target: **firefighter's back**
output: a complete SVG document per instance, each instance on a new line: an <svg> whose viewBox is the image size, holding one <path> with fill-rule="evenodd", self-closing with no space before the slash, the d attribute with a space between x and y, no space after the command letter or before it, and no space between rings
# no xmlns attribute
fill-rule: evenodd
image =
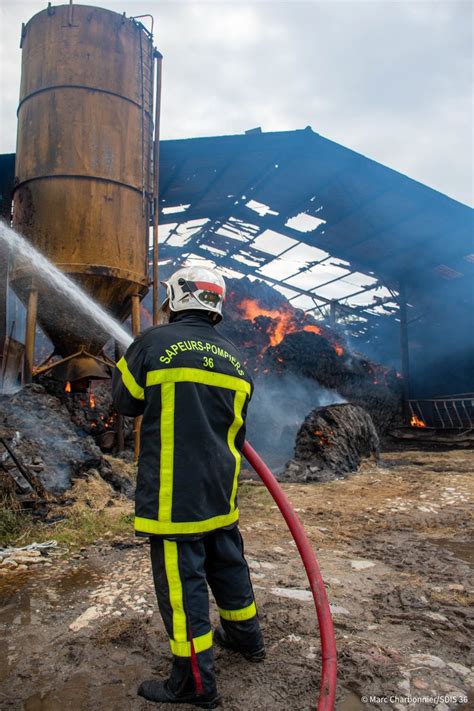
<svg viewBox="0 0 474 711"><path fill-rule="evenodd" d="M142 336L144 391L145 405L141 433L141 445L136 500L136 528L139 532L163 535L182 535L199 534L232 524L238 519L237 482L240 469L240 450L245 437L245 415L252 388L251 379L242 363L238 348L215 329L208 315L193 312L180 314L171 324L151 329Z"/></svg>

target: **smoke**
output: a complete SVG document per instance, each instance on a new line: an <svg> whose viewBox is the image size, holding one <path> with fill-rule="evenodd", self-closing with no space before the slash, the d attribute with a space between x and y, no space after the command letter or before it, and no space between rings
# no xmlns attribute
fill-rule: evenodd
<svg viewBox="0 0 474 711"><path fill-rule="evenodd" d="M255 381L255 391L249 406L247 421L247 438L277 472L283 468L287 460L292 457L297 431L308 414L316 407L347 402L344 398L335 391L323 388L314 380L291 373L275 374L258 375Z"/></svg>
<svg viewBox="0 0 474 711"><path fill-rule="evenodd" d="M0 395L10 396L16 394L22 388L21 384L17 378L14 378L8 375L10 374L5 374L3 378L4 379L0 379Z"/></svg>

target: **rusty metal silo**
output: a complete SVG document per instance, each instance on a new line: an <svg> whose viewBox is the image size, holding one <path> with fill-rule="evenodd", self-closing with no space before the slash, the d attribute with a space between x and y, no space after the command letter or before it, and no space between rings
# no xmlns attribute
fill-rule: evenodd
<svg viewBox="0 0 474 711"><path fill-rule="evenodd" d="M145 293L148 285L147 250L152 208L153 96L153 37L139 22L111 11L89 6L71 4L48 8L33 17L22 29L22 73L19 109L13 225L64 272L68 274L114 316L122 320L130 314L132 303ZM67 357L81 350L97 355L109 337L49 293L48 285L35 282L26 264L16 266L12 279L14 289L33 309L36 289L38 321L54 345L57 354Z"/></svg>

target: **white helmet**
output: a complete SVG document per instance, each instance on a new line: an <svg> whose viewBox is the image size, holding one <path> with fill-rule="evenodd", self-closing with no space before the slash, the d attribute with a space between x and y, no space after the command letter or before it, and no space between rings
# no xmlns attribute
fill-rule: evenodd
<svg viewBox="0 0 474 711"><path fill-rule="evenodd" d="M216 313L219 317L219 322L222 318L222 308L225 297L225 282L223 277L210 268L198 266L190 266L178 270L165 282L160 282L167 288L167 297L162 306L163 309L168 303L171 311L176 312L193 309Z"/></svg>

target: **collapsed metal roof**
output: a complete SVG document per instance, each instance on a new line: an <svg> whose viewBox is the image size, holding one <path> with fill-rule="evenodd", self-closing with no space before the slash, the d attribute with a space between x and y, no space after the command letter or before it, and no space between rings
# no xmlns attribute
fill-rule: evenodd
<svg viewBox="0 0 474 711"><path fill-rule="evenodd" d="M203 260L232 276L264 279L289 298L294 306L327 314L327 304L336 303L340 316L359 320L361 336L380 323L381 314L397 317L397 299L400 282L408 288L410 304L429 308L435 299L472 311L472 278L474 274L473 209L374 161L318 135L309 127L297 131L262 133L259 128L241 135L161 141L160 148L160 264L172 267L191 261ZM8 209L13 180L14 154L0 156L3 205Z"/></svg>
<svg viewBox="0 0 474 711"><path fill-rule="evenodd" d="M295 306L311 311L336 301L339 311L359 314L365 318L397 312L396 299L400 281L417 289L430 288L447 280L463 280L465 290L474 274L474 260L472 240L473 211L468 207L426 186L317 134L309 128L287 132L263 133L258 129L242 135L162 141L160 159L160 262L175 266L187 261L205 260L230 275L264 279L285 294Z"/></svg>

